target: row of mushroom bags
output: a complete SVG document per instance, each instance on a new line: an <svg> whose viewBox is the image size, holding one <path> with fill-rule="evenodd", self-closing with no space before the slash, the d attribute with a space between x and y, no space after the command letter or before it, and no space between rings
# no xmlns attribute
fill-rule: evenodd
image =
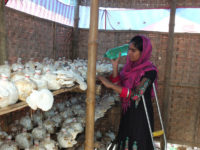
<svg viewBox="0 0 200 150"><path fill-rule="evenodd" d="M59 103L59 102L54 105L51 110L44 112L38 109L32 116L31 118L29 114L15 121L9 126L9 131L6 132L1 130L0 133L0 150L16 150L20 149L33 150L55 150L72 147L77 143L76 138L79 133L83 132L85 125L85 102L86 94L76 94L66 99ZM103 117L107 110L114 104L117 99L116 93L108 93L101 97L96 95L95 112L95 121L100 118Z"/></svg>
<svg viewBox="0 0 200 150"><path fill-rule="evenodd" d="M35 110L38 108L42 109L44 111L50 110L53 104L54 98L51 90L58 90L62 88L75 86L73 85L78 84L81 90L86 90L87 88L86 77L87 79L87 60L81 59L70 60L66 60L65 57L61 58L57 60L50 59L46 57L42 62L36 62L31 59L27 62L23 64L21 58L18 58L17 62L13 64L9 65L6 60L5 64L0 66L0 108L2 108L15 103L19 100L26 101L31 108ZM105 61L96 61L96 74L103 73L107 73L111 72L112 68L111 64Z"/></svg>

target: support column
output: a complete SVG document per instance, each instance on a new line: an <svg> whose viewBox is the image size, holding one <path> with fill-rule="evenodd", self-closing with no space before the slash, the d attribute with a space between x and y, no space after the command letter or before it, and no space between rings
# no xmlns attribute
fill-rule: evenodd
<svg viewBox="0 0 200 150"><path fill-rule="evenodd" d="M169 27L168 42L168 46L166 54L165 74L164 83L164 88L163 105L163 121L166 133L167 138L168 136L168 132L167 132L169 128L168 125L169 111L169 107L171 103L171 101L170 96L171 98L170 91L171 74L172 68L173 53L174 49L174 29L175 23L176 5L176 0L169 0L170 6L170 18ZM161 149L164 150L164 146L162 141L161 144Z"/></svg>
<svg viewBox="0 0 200 150"><path fill-rule="evenodd" d="M75 15L73 16L75 16L74 21L73 35L72 40L72 49L70 58L72 59L76 59L78 56L79 45L78 47L79 39L79 27L78 29L79 23L79 10L80 0L76 0L76 4L74 12Z"/></svg>
<svg viewBox="0 0 200 150"><path fill-rule="evenodd" d="M87 83L88 85L86 103L86 125L85 150L94 150L94 126L95 106L95 94L96 90L95 86L96 82L96 53L97 49L98 25L98 0L93 0L91 1L90 12L90 28L89 32L88 49L88 66Z"/></svg>
<svg viewBox="0 0 200 150"><path fill-rule="evenodd" d="M5 20L5 0L1 0L0 3L0 65L4 64L4 61L7 60L6 44L6 35Z"/></svg>
<svg viewBox="0 0 200 150"><path fill-rule="evenodd" d="M55 60L59 58L57 58L56 47L56 23L54 22L52 23L53 33L53 59Z"/></svg>

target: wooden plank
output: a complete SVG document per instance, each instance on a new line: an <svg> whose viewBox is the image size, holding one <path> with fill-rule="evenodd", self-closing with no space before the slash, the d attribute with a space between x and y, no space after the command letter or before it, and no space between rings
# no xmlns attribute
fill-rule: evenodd
<svg viewBox="0 0 200 150"><path fill-rule="evenodd" d="M18 100L21 101L15 104L11 105L10 105L6 107L0 109L0 115L3 115L8 113L13 112L20 109L27 107L29 105L24 101L26 100ZM73 87L67 88L63 88L52 92L54 96L61 94L61 93L70 92L86 93L86 90L84 91L80 89L78 84L74 85ZM96 94L100 95L101 91L101 85L96 85Z"/></svg>
<svg viewBox="0 0 200 150"><path fill-rule="evenodd" d="M54 96L58 95L62 93L69 92L75 92L79 90L79 92L83 92L85 91L81 91L79 88L79 85L74 85L73 87L67 88L63 88L52 92Z"/></svg>
<svg viewBox="0 0 200 150"><path fill-rule="evenodd" d="M15 104L11 105L10 105L6 107L0 109L0 115L3 115L8 113L13 112L20 109L27 107L29 105L24 101L26 100L18 100L21 101ZM54 96L58 95L62 93L69 92L85 92L87 91L80 90L79 85L75 85L75 86L68 88L63 88L52 92Z"/></svg>
<svg viewBox="0 0 200 150"><path fill-rule="evenodd" d="M28 106L26 102L18 102L18 103L5 107L0 109L0 115L2 115L18 110L24 108Z"/></svg>

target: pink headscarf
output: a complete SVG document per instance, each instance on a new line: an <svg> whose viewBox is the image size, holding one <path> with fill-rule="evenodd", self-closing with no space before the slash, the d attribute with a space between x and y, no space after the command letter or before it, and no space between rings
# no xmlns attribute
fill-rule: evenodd
<svg viewBox="0 0 200 150"><path fill-rule="evenodd" d="M124 87L132 89L136 88L139 84L142 76L148 71L153 70L157 71L157 69L150 60L152 50L152 46L150 41L151 40L146 37L142 36L139 36L142 38L143 42L143 49L140 57L138 61L134 62L132 62L129 58L129 56L127 56L127 60L125 65L120 73L121 85ZM122 103L122 107L125 112L130 105L130 100L126 98L123 98L121 99ZM152 98L154 96L153 89L151 90L151 94ZM154 82L157 88L157 77Z"/></svg>

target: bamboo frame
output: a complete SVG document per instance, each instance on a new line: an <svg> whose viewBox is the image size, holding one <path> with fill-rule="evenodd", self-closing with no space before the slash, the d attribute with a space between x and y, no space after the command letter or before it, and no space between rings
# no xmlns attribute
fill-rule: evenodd
<svg viewBox="0 0 200 150"><path fill-rule="evenodd" d="M174 29L175 23L176 5L176 0L170 0L170 18L169 27L168 44L166 59L165 70L164 86L163 105L163 120L165 128L166 134L167 136L168 124L168 115L169 111L168 110L170 103L171 99L170 98L170 84L171 78L172 66L172 62L174 46ZM163 141L161 143L161 149L164 150Z"/></svg>
<svg viewBox="0 0 200 150"><path fill-rule="evenodd" d="M74 22L73 34L72 43L72 51L70 53L70 58L73 59L77 58L78 56L78 44L77 44L79 40L79 27L78 29L79 21L79 8L80 0L76 0L77 5L75 6L74 15L75 13L74 17L75 15Z"/></svg>
<svg viewBox="0 0 200 150"><path fill-rule="evenodd" d="M52 25L53 31L53 58L56 59L56 24L54 21Z"/></svg>
<svg viewBox="0 0 200 150"><path fill-rule="evenodd" d="M0 2L0 65L4 64L4 61L7 60L6 44L6 37L5 22L5 2L6 1L2 0Z"/></svg>
<svg viewBox="0 0 200 150"><path fill-rule="evenodd" d="M88 73L87 77L88 85L87 95L86 102L86 125L85 144L85 150L93 150L94 148L94 124L95 106L95 93L96 75L96 57L97 45L98 27L98 0L92 0L91 4L90 15L90 28L89 32L88 49Z"/></svg>

